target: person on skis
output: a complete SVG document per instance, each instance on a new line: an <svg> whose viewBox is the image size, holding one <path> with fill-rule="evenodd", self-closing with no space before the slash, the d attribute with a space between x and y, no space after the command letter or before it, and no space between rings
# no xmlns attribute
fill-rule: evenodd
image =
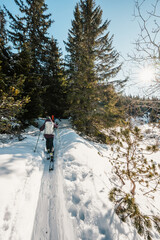
<svg viewBox="0 0 160 240"><path fill-rule="evenodd" d="M53 162L54 147L53 148L54 132L54 128L58 128L58 125L54 123L50 117L51 116L47 116L47 117L44 123L40 128L40 131L43 131L44 129L44 136L46 140L46 145L47 153L50 154L51 159Z"/></svg>

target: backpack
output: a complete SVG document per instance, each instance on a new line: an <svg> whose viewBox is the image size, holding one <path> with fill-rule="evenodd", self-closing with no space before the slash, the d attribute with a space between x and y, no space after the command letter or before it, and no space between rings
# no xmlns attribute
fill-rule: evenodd
<svg viewBox="0 0 160 240"><path fill-rule="evenodd" d="M45 124L44 134L53 135L54 133L54 123L51 121L46 121Z"/></svg>

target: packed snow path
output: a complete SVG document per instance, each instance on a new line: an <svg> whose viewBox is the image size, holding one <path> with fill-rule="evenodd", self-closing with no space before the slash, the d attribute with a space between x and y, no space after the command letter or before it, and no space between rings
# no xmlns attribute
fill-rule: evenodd
<svg viewBox="0 0 160 240"><path fill-rule="evenodd" d="M43 135L41 133L36 152L34 152L38 137L39 130L33 127L32 127L23 134L24 139L20 141L16 138L10 139L10 135L1 135L0 152L0 240L66 240L77 239L73 234L73 229L68 212L65 207L65 198L63 194L63 181L61 165L62 163L58 160L60 144L58 130L55 134L55 170L49 173L49 161L46 160L44 152L45 142ZM65 121L61 128L66 128Z"/></svg>
<svg viewBox="0 0 160 240"><path fill-rule="evenodd" d="M62 162L59 161L59 151L60 147L59 130L56 131L54 142L55 149L54 160L54 170L49 173L49 161L45 165L42 179L41 184L38 203L33 231L32 240L38 240L36 239L43 240L66 240L77 239L74 235L73 226L70 220L69 214L66 208L65 198L63 193ZM69 126L64 123L60 125L60 128L65 128ZM48 160L43 160L46 161Z"/></svg>

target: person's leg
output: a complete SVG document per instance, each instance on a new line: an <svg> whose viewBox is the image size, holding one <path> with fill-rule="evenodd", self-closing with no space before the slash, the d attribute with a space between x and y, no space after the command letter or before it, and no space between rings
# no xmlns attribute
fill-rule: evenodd
<svg viewBox="0 0 160 240"><path fill-rule="evenodd" d="M51 150L54 154L54 143L53 145L54 140L54 136L53 135L52 142L52 146Z"/></svg>
<svg viewBox="0 0 160 240"><path fill-rule="evenodd" d="M53 152L53 137L51 138L49 138L49 148L50 152Z"/></svg>
<svg viewBox="0 0 160 240"><path fill-rule="evenodd" d="M46 146L47 152L50 152L50 142L48 138L46 138Z"/></svg>
<svg viewBox="0 0 160 240"><path fill-rule="evenodd" d="M49 146L50 152L51 162L52 160L53 162L53 137L49 139L49 143L50 147Z"/></svg>

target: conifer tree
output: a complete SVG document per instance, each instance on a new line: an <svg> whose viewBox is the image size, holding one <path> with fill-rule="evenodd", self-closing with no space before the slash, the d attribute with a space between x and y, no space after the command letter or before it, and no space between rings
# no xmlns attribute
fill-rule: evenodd
<svg viewBox="0 0 160 240"><path fill-rule="evenodd" d="M13 122L13 118L17 118L18 114L23 112L24 106L29 102L29 98L28 96L24 97L21 96L22 90L23 92L24 82L25 80L23 75L16 76L18 75L14 74L13 76L6 76L2 71L1 64L0 67L0 133L4 133L8 132L9 134L12 130L12 126L11 123Z"/></svg>
<svg viewBox="0 0 160 240"><path fill-rule="evenodd" d="M17 76L23 76L25 80L24 81L23 88L21 93L21 97L29 97L30 101L25 105L23 111L18 115L19 119L23 122L26 120L30 120L36 117L42 112L42 108L41 103L42 105L41 96L41 82L42 82L41 78L38 74L33 65L34 59L33 61L33 56L31 48L30 40L28 37L27 30L26 25L27 27L26 19L26 15L22 17L16 16L15 17L6 9L7 12L11 20L10 25L11 30L8 31L9 35L10 41L12 41L14 48L18 51L13 54L14 63L13 67L15 72ZM24 5L21 0L21 6L17 0L16 2L20 8L21 11L23 12Z"/></svg>
<svg viewBox="0 0 160 240"><path fill-rule="evenodd" d="M52 23L51 16L51 14L45 14L48 9L48 7L46 3L45 5L45 0L26 0L28 7L27 11L25 12L27 16L27 28L30 44L33 60L33 66L40 74L42 70L43 72L43 63L45 62L46 44L48 44L49 37L48 34L48 30Z"/></svg>
<svg viewBox="0 0 160 240"><path fill-rule="evenodd" d="M11 58L11 54L10 47L8 45L7 33L6 26L6 20L5 18L6 16L3 10L0 7L0 56L1 66L1 70L4 74L11 75L12 73Z"/></svg>
<svg viewBox="0 0 160 240"><path fill-rule="evenodd" d="M18 51L15 55L15 66L16 72L20 73L20 74L24 73L26 77L24 90L28 94L30 98L30 102L25 107L26 113L22 116L25 118L31 118L32 114L35 117L42 113L46 111L52 112L52 114L60 108L61 100L58 101L58 94L61 94L62 98L65 98L61 92L62 90L60 80L62 77L62 70L60 66L60 54L55 40L50 38L48 34L48 30L52 23L51 14L45 14L48 9L47 4L45 4L45 0L15 0L15 3L18 5L21 16L14 16L6 9L11 20L10 27L9 36L15 48Z"/></svg>
<svg viewBox="0 0 160 240"><path fill-rule="evenodd" d="M29 102L29 98L26 94L26 96L22 96L22 93L24 85L25 78L24 75L17 75L13 64L13 53L11 53L10 46L9 48L8 44L5 15L4 11L0 8L0 132L10 132L12 129L11 121L12 123L13 119L13 118L17 118L18 115L21 111L21 115L22 114L25 104Z"/></svg>
<svg viewBox="0 0 160 240"><path fill-rule="evenodd" d="M41 114L43 109L42 108L42 91L43 93L42 86L42 77L38 74L34 72L34 68L32 63L32 59L30 47L29 48L28 43L24 43L22 47L20 52L16 54L14 68L17 74L20 75L24 75L25 80L24 83L23 89L21 93L22 98L23 97L27 97L28 96L30 100L25 106L23 113L19 114L19 119L23 122L26 120L31 120L35 118Z"/></svg>
<svg viewBox="0 0 160 240"><path fill-rule="evenodd" d="M48 30L51 25L52 21L50 17L52 15L50 14L45 14L45 13L48 9L47 5L44 0L25 0L25 2L22 0L14 0L19 9L21 16L13 16L10 11L9 11L5 8L11 20L10 25L11 30L9 32L8 30L10 39L13 43L15 48L19 50L20 50L24 43L28 41L32 56L32 61L33 67L35 72L40 73L43 66L43 62L45 61L45 57L46 43L47 45L49 39L48 34Z"/></svg>
<svg viewBox="0 0 160 240"><path fill-rule="evenodd" d="M68 53L67 60L68 74L68 78L70 89L69 99L70 107L69 112L79 129L83 130L83 127L87 133L95 116L95 111L98 107L100 101L102 101L100 94L98 91L98 85L103 83L107 83L111 77L113 77L117 74L120 69L120 65L116 66L118 59L118 53L114 50L112 46L113 36L109 37L108 27L110 22L107 20L102 24L102 11L100 7L95 7L95 0L80 0L80 3L76 5L74 13L74 19L72 22L72 27L68 35L68 40L66 43L66 49Z"/></svg>
<svg viewBox="0 0 160 240"><path fill-rule="evenodd" d="M30 101L25 107L24 114L20 117L23 119L31 119L36 117L43 112L43 92L46 87L44 85L46 81L44 80L45 76L46 69L45 69L47 60L46 56L48 52L47 48L50 41L48 34L48 29L51 25L52 21L50 18L51 14L45 14L48 8L44 0L15 0L21 14L20 16L13 16L11 12L6 9L7 12L11 20L10 24L9 37L17 51L14 55L14 69L17 74L24 74L25 76L24 90L22 95L30 97Z"/></svg>
<svg viewBox="0 0 160 240"><path fill-rule="evenodd" d="M105 86L106 85L99 86L99 94L100 92L102 97L103 95L103 101L100 102L97 115L98 119L99 119L98 124L103 126L102 127L102 128L107 127L112 127L119 124L124 123L125 120L124 107L121 101L121 95L118 93L116 93L115 88L113 85L114 84L108 84ZM103 118L102 116L103 114Z"/></svg>
<svg viewBox="0 0 160 240"><path fill-rule="evenodd" d="M46 56L45 54L46 61L44 69L45 69L43 77L44 80L43 85L45 89L45 92L43 96L44 107L44 111L45 111L50 115L54 114L56 116L62 116L66 105L66 88L64 74L64 70L63 63L61 57L60 51L57 45L57 41L52 37L48 44L47 49Z"/></svg>
<svg viewBox="0 0 160 240"><path fill-rule="evenodd" d="M160 223L160 219L156 217L153 213L148 215L143 213L143 207L142 210L137 202L136 204L137 196L142 196L147 198L142 201L147 202L149 197L150 198L154 199L154 193L159 191L160 179L159 171L160 165L157 166L153 159L147 158L146 154L150 152L151 153L158 151L158 146L156 140L154 145L148 146L145 150L144 145L144 138L138 127L133 128L130 123L129 126L120 130L120 132L114 132L115 143L111 149L113 153L110 158L110 161L113 167L115 187L110 191L109 195L109 199L115 203L115 211L122 221L127 222L129 218L139 234L145 238L143 239L152 239L152 235L151 230L153 225L159 233L160 228L158 227ZM123 186L127 184L127 188Z"/></svg>

